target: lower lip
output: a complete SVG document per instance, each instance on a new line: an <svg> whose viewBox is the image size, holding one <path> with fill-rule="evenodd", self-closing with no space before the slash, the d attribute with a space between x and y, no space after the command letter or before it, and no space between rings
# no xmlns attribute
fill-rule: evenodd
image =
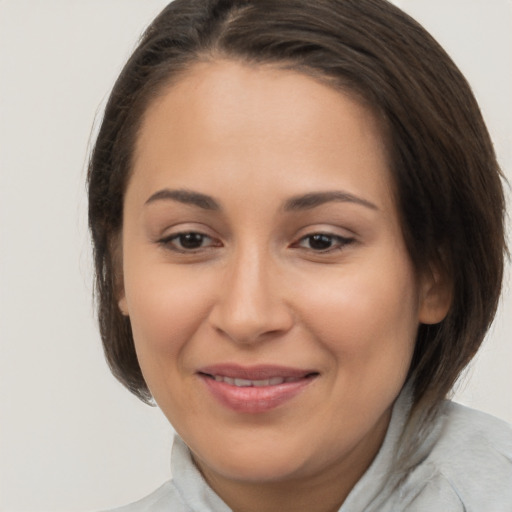
<svg viewBox="0 0 512 512"><path fill-rule="evenodd" d="M284 383L278 385L257 387L253 386L243 387L238 387L224 382L220 382L201 374L201 378L215 398L224 406L237 412L254 414L266 412L276 408L291 400L313 382L316 378L312 377L303 378L297 381Z"/></svg>

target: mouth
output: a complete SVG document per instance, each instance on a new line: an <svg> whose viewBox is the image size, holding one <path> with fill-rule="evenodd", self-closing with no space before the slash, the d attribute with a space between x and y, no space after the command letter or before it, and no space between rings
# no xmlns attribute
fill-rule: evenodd
<svg viewBox="0 0 512 512"><path fill-rule="evenodd" d="M243 367L235 365L218 365L200 369L197 373L208 389L221 405L239 413L263 413L289 402L296 396L307 388L319 376L319 372L312 370L306 370L277 366L263 366Z"/></svg>
<svg viewBox="0 0 512 512"><path fill-rule="evenodd" d="M214 379L217 382L221 382L238 387L257 387L274 386L279 385L284 383L297 382L301 379L297 377L273 377L268 379L254 380L247 379L241 378L233 378L221 375L215 375L203 374L208 378ZM302 378L307 378L313 374L309 374Z"/></svg>

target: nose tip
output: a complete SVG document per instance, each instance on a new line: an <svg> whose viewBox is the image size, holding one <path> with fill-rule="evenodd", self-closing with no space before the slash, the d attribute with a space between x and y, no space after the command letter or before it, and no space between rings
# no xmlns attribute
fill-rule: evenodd
<svg viewBox="0 0 512 512"><path fill-rule="evenodd" d="M292 318L285 305L268 300L264 303L253 296L247 298L248 292L245 297L238 296L232 291L227 293L234 298L215 308L211 315L211 322L215 329L236 343L250 344L281 335L289 330L292 324Z"/></svg>
<svg viewBox="0 0 512 512"><path fill-rule="evenodd" d="M229 319L220 319L218 315L214 319L213 323L217 331L229 338L230 340L240 344L251 344L271 338L279 336L288 330L288 322L284 319L278 318L278 314L275 310L267 313L256 312L252 315L248 314L242 316L236 313L231 313Z"/></svg>
<svg viewBox="0 0 512 512"><path fill-rule="evenodd" d="M253 261L253 266L239 265L237 269L232 269L229 278L225 280L216 302L210 313L210 321L215 330L221 333L235 343L250 344L276 337L281 335L288 331L293 326L293 315L284 295L284 290L276 276L269 266L256 265Z"/></svg>

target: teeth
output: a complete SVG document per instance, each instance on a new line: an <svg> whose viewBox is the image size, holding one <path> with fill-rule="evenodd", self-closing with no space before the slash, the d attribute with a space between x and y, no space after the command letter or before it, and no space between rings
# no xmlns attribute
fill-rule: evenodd
<svg viewBox="0 0 512 512"><path fill-rule="evenodd" d="M238 387L247 387L252 386L252 381L250 380L237 378L235 379L234 380L234 385Z"/></svg>
<svg viewBox="0 0 512 512"><path fill-rule="evenodd" d="M271 385L271 381L270 379L266 379L264 380L257 380L253 381L253 386L258 387L268 386Z"/></svg>
<svg viewBox="0 0 512 512"><path fill-rule="evenodd" d="M273 377L269 379L257 380L253 380L238 378L232 378L219 375L213 376L214 380L218 382L222 382L239 387L257 387L272 386L279 385L284 383L293 382L300 380L299 378L295 377L289 377L285 378L281 377Z"/></svg>

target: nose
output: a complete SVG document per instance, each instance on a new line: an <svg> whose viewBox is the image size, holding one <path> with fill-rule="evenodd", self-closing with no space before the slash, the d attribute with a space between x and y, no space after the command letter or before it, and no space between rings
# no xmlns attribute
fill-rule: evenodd
<svg viewBox="0 0 512 512"><path fill-rule="evenodd" d="M216 302L211 310L209 319L212 327L236 343L250 344L277 337L289 331L293 324L293 317L291 309L285 298L285 292L278 266L272 262L270 258L256 249L247 248L236 255L226 268Z"/></svg>

